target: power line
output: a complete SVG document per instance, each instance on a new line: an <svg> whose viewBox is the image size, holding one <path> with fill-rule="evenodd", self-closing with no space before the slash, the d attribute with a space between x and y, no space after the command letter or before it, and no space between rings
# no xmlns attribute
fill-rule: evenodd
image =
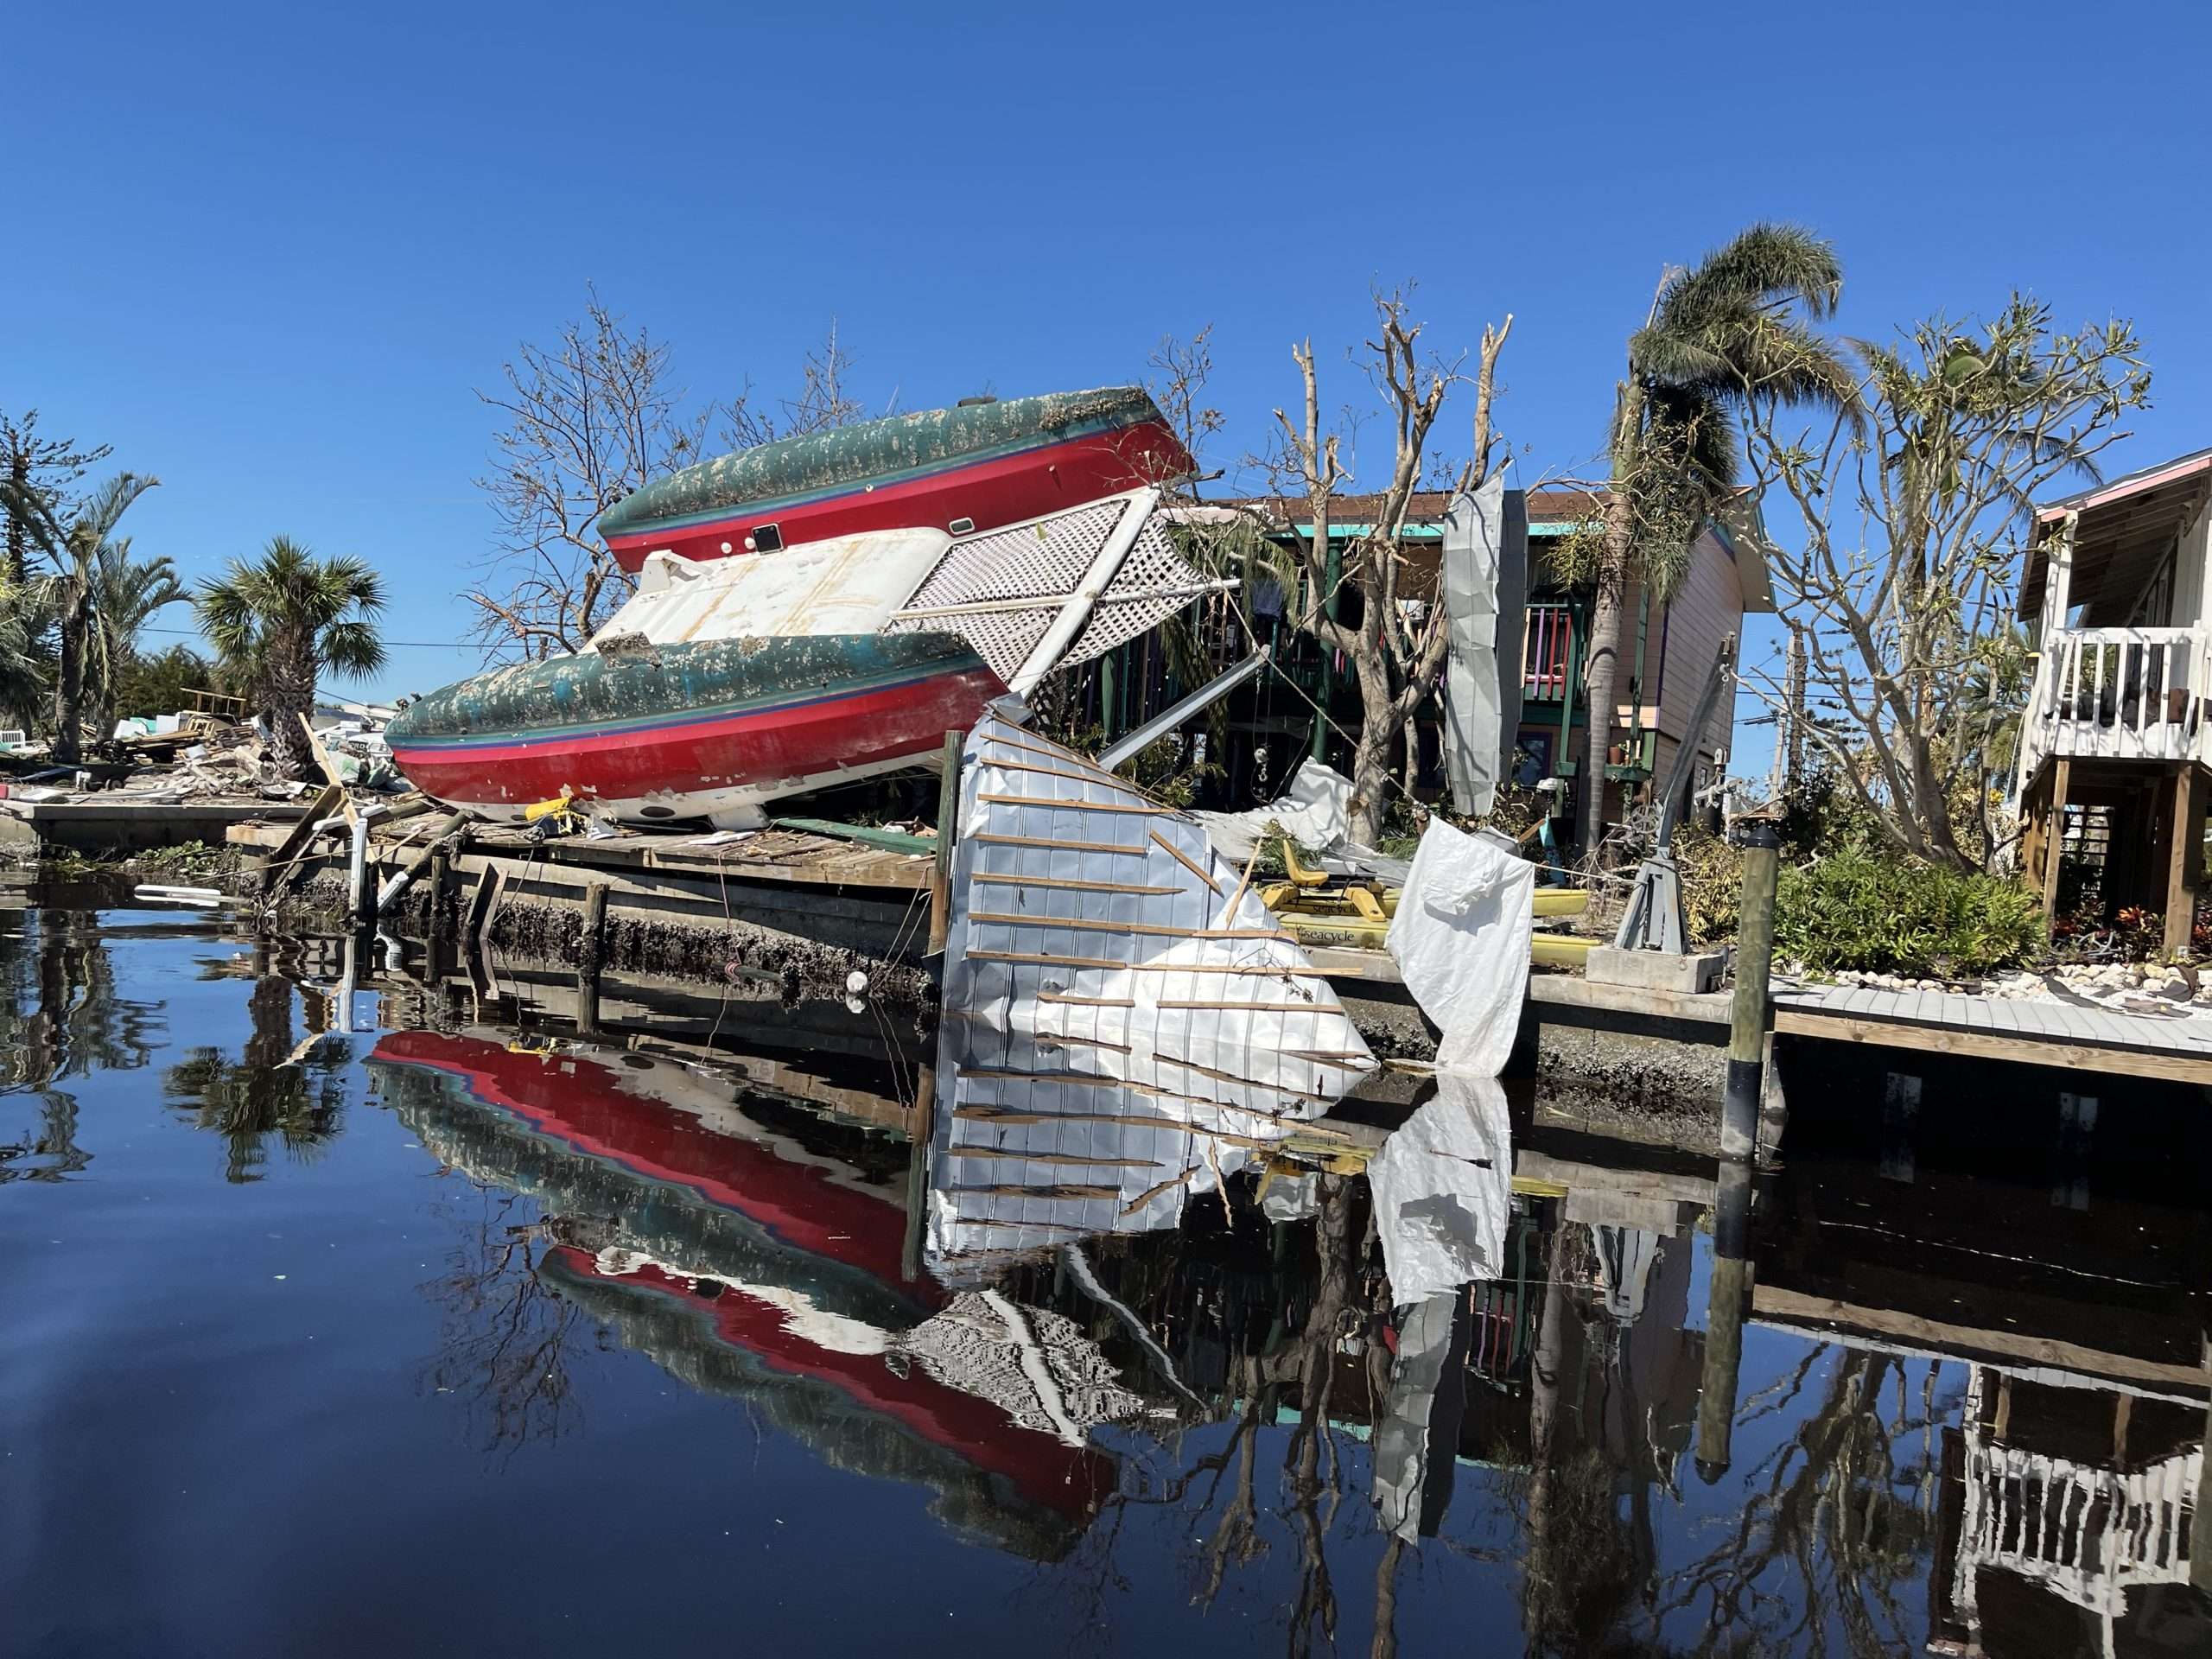
<svg viewBox="0 0 2212 1659"><path fill-rule="evenodd" d="M467 650L482 650L484 645L479 641L424 641L384 639L379 642L385 645L421 648ZM140 629L143 632L193 638L203 638L199 630L191 630L149 626Z"/></svg>

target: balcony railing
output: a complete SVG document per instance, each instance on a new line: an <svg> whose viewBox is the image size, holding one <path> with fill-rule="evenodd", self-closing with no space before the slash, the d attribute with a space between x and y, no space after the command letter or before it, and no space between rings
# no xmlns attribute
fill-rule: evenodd
<svg viewBox="0 0 2212 1659"><path fill-rule="evenodd" d="M1558 702L1567 696L1572 670L1573 629L1570 607L1557 603L1529 604L1524 613L1523 672L1523 702Z"/></svg>
<svg viewBox="0 0 2212 1659"><path fill-rule="evenodd" d="M2208 748L2207 696L2212 690L2212 630L2182 628L2101 628L2058 632L2043 652L2024 725L2022 777L2030 778L2045 757L2165 761L2212 759Z"/></svg>

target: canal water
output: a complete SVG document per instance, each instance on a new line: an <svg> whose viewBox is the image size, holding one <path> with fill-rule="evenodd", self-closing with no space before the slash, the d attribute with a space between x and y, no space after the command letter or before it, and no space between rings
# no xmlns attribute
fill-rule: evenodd
<svg viewBox="0 0 2212 1659"><path fill-rule="evenodd" d="M115 1656L661 1653L2212 1653L2212 1601L2191 1586L2191 1522L2203 1465L2208 1225L2201 1188L2146 1147L2202 1150L2201 1096L2096 1096L2016 1077L1834 1070L1827 1099L1808 1079L1785 1168L1742 1183L1691 1154L1595 1135L1570 1112L1511 1098L1514 1166L1382 1202L1363 1166L1423 1101L1376 1102L1370 1136L1334 1170L1244 1173L1152 1231L1062 1236L975 1260L937 1257L903 1133L931 1044L909 1015L611 983L594 1041L578 1041L551 982L422 985L327 941L258 950L205 912L131 907L113 891L0 888L0 1654ZM1490 1192L1506 1211L1495 1274L1402 1295L1388 1275Z"/></svg>

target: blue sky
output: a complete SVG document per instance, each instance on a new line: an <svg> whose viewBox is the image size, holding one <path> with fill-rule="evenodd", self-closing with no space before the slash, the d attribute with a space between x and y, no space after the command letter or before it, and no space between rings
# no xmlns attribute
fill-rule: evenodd
<svg viewBox="0 0 2212 1659"><path fill-rule="evenodd" d="M0 264L0 409L41 408L46 429L115 444L117 461L164 480L130 515L137 542L197 578L278 532L372 559L389 575L394 640L459 641L469 568L490 551L493 518L476 490L494 424L477 399L520 341L549 339L594 282L611 304L667 339L695 396L782 390L834 315L868 397L926 408L988 386L1005 394L1136 379L1155 341L1212 322L1226 460L1265 439L1269 409L1297 395L1287 344L1310 333L1344 399L1370 286L1414 277L1436 346L1471 346L1485 318L1515 312L1501 418L1532 474L1573 469L1598 451L1622 346L1660 274L1758 217L1798 220L1834 240L1847 270L1843 330L1877 334L1923 312L1989 310L2018 285L2052 302L2063 321L2132 315L2157 373L2154 401L2113 470L2212 442L2204 73L2212 16L2196 5L1863 4L1835 16L1770 5L890 7L594 6L19 7L0 46L0 154L32 196ZM473 650L404 645L376 690L424 690L475 666Z"/></svg>

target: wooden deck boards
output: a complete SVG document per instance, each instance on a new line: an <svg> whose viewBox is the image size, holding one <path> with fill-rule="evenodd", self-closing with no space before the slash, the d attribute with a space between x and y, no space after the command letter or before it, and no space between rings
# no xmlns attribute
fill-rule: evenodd
<svg viewBox="0 0 2212 1659"><path fill-rule="evenodd" d="M1777 1028L1785 1033L2032 1064L2070 1065L2177 1081L2212 1084L2212 1014L2199 1012L2181 1017L2141 1015L2050 999L2000 999L1914 989L1893 990L1862 986L1792 986L1777 991Z"/></svg>

